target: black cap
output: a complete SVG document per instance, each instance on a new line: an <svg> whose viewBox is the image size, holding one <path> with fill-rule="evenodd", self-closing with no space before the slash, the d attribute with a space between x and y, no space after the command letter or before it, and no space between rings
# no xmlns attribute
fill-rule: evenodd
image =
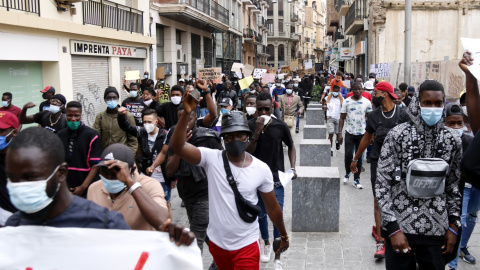
<svg viewBox="0 0 480 270"><path fill-rule="evenodd" d="M222 118L221 127L221 131L220 135L223 135L227 133L237 132L242 131L242 132L246 132L250 135L252 134L251 130L249 128L247 120L243 112L235 111L225 114L223 114Z"/></svg>
<svg viewBox="0 0 480 270"><path fill-rule="evenodd" d="M42 98L46 99L48 98L47 94L50 93L55 94L55 88L52 86L46 86L43 90L39 91L44 94L42 94Z"/></svg>
<svg viewBox="0 0 480 270"><path fill-rule="evenodd" d="M117 143L111 145L104 149L101 156L101 161L94 167L99 166L106 166L104 161L115 160L119 160L128 164L130 168L133 167L134 163L134 155L132 150L124 144Z"/></svg>
<svg viewBox="0 0 480 270"><path fill-rule="evenodd" d="M457 104L453 103L450 103L446 105L446 116L458 115L462 115L463 117L463 111L461 107Z"/></svg>
<svg viewBox="0 0 480 270"><path fill-rule="evenodd" d="M106 98L107 94L111 93L112 92L113 92L118 96L116 97L120 97L118 92L116 88L112 86L110 86L106 88L104 94L104 99Z"/></svg>
<svg viewBox="0 0 480 270"><path fill-rule="evenodd" d="M369 78L376 78L376 74L372 72L373 73L369 73Z"/></svg>
<svg viewBox="0 0 480 270"><path fill-rule="evenodd" d="M52 99L57 99L62 102L63 105L67 104L66 103L66 98L61 94L57 94L53 96Z"/></svg>
<svg viewBox="0 0 480 270"><path fill-rule="evenodd" d="M230 98L223 98L219 103L220 106L233 106L233 104Z"/></svg>

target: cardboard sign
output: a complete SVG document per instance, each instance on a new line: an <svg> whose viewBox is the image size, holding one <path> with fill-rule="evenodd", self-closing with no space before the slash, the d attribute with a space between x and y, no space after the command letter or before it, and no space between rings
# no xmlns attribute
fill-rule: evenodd
<svg viewBox="0 0 480 270"><path fill-rule="evenodd" d="M243 73L245 76L246 77L252 75L253 70L254 72L255 67L251 65L248 64L247 63L243 69Z"/></svg>
<svg viewBox="0 0 480 270"><path fill-rule="evenodd" d="M244 65L240 63L233 63L231 70L232 71L237 72L241 72L241 69L245 68L244 67Z"/></svg>
<svg viewBox="0 0 480 270"><path fill-rule="evenodd" d="M250 84L253 83L254 80L252 76L249 76L245 78L238 81L240 86L240 89L245 89L249 88Z"/></svg>
<svg viewBox="0 0 480 270"><path fill-rule="evenodd" d="M165 77L165 67L163 66L156 69L156 78L159 79L164 79Z"/></svg>
<svg viewBox="0 0 480 270"><path fill-rule="evenodd" d="M262 76L261 81L262 79L262 83L273 83L275 82L275 78L276 74L272 73L263 73Z"/></svg>
<svg viewBox="0 0 480 270"><path fill-rule="evenodd" d="M144 270L153 269L190 269L199 270L203 269L201 253L195 241L189 246L183 246L177 247L174 243L170 242L168 234L164 232L102 229L68 228L57 228L45 226L20 226L16 227L5 227L0 230L0 269L7 269L140 269Z"/></svg>
<svg viewBox="0 0 480 270"><path fill-rule="evenodd" d="M277 69L275 68L268 68L268 73L271 73L276 74L277 73Z"/></svg>
<svg viewBox="0 0 480 270"><path fill-rule="evenodd" d="M221 68L219 67L215 68L200 68L197 73L199 79L208 80L213 80L214 83L221 83L222 74L221 72Z"/></svg>
<svg viewBox="0 0 480 270"><path fill-rule="evenodd" d="M253 77L254 79L258 79L262 78L262 74L266 73L268 71L265 69L261 69L258 68L254 69L253 73Z"/></svg>
<svg viewBox="0 0 480 270"><path fill-rule="evenodd" d="M136 80L140 79L140 71L138 70L134 70L132 71L125 71L125 80Z"/></svg>
<svg viewBox="0 0 480 270"><path fill-rule="evenodd" d="M311 69L306 69L305 72L305 74L309 75L314 74L315 74L315 69L313 68L309 68Z"/></svg>
<svg viewBox="0 0 480 270"><path fill-rule="evenodd" d="M289 67L291 71L298 70L298 59L294 59L296 60L291 60L290 63Z"/></svg>
<svg viewBox="0 0 480 270"><path fill-rule="evenodd" d="M265 65L261 65L259 66L258 67L258 68L263 69L267 69L268 71L269 67L270 66Z"/></svg>
<svg viewBox="0 0 480 270"><path fill-rule="evenodd" d="M290 73L290 66L281 66L280 74L281 73Z"/></svg>

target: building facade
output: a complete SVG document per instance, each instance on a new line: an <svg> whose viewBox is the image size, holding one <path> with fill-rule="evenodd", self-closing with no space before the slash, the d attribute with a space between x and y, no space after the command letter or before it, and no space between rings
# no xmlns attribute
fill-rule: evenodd
<svg viewBox="0 0 480 270"><path fill-rule="evenodd" d="M104 110L106 106L103 97L104 90L109 86L114 86L119 90L122 100L126 95L122 88L125 71L138 70L140 74L151 69L150 60L150 46L155 44L155 38L149 34L149 2L126 0L109 1L105 0L101 2L92 0L68 4L59 4L55 1L28 0L22 5L12 5L15 1L0 1L0 79L4 82L1 90L13 93L13 104L21 107L26 103L31 101L39 104L42 100L40 91L47 85L56 87L56 92L64 95L68 101L77 100L83 104L83 121L88 125L93 125L96 114Z"/></svg>
<svg viewBox="0 0 480 270"><path fill-rule="evenodd" d="M266 53L267 37L266 17L268 5L267 1L247 0L249 1L243 1L243 20L244 24L243 33L243 63L251 65L255 67L267 64L267 60L268 54Z"/></svg>

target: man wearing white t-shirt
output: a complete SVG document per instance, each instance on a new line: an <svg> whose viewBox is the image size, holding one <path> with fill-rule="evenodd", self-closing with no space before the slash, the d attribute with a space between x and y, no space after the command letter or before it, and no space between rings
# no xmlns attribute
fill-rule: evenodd
<svg viewBox="0 0 480 270"><path fill-rule="evenodd" d="M340 89L339 86L335 85L332 92L329 93L326 101L327 105L327 112L326 110L327 118L327 124L329 136L329 139L331 143L331 156L333 156L333 135L336 134L336 150L340 150L340 145L338 142L338 132L341 108L343 103L343 97L340 93Z"/></svg>
<svg viewBox="0 0 480 270"><path fill-rule="evenodd" d="M237 209L234 192L228 181L223 161L222 154L220 150L197 147L185 142L187 130L188 114L197 107L198 102L189 95L190 90L185 93L184 100L184 112L177 124L170 143L171 150L189 163L203 167L207 175L209 200L209 222L207 233L209 240L209 249L219 269L260 269L259 228L255 218L252 223L246 222L241 218ZM255 206L258 202L257 191L261 196L266 207L268 215L281 234L281 241L277 253L286 250L289 246L289 239L284 225L282 211L276 199L273 189L273 176L268 166L264 163L246 152L249 137L251 133L247 121L242 112L233 112L225 114L222 118L222 130L221 135L224 139L228 162L239 192L245 199Z"/></svg>

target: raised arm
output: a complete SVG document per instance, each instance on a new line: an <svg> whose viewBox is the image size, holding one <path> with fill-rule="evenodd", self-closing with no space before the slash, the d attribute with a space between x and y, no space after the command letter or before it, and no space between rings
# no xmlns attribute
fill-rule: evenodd
<svg viewBox="0 0 480 270"><path fill-rule="evenodd" d="M217 117L217 112L215 104L212 97L211 92L208 91L208 89L207 85L204 80L200 80L197 82L197 86L202 89L203 92L206 92L205 97L206 102L208 111L208 113L203 119L204 126L209 127L211 126L214 121Z"/></svg>
<svg viewBox="0 0 480 270"><path fill-rule="evenodd" d="M132 136L138 137L139 135L139 127L131 125L129 121L128 121L126 117L127 111L125 107L122 107L118 108L118 114L117 121L120 128L128 134Z"/></svg>
<svg viewBox="0 0 480 270"><path fill-rule="evenodd" d="M469 70L468 66L472 65L474 60L470 52L465 52L462 59L459 63L460 67L465 74L466 78L466 104L467 108L468 116L473 133L476 134L480 127L480 97L478 84L477 80Z"/></svg>
<svg viewBox="0 0 480 270"><path fill-rule="evenodd" d="M32 108L36 106L37 105L32 102L27 102L29 103L25 104L23 108L19 117L20 124L27 124L34 123L34 116L32 115L27 116L26 113L29 108Z"/></svg>

